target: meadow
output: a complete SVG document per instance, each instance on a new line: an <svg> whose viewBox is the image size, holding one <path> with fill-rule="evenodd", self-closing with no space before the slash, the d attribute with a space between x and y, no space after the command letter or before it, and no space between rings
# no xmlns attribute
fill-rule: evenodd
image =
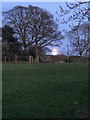
<svg viewBox="0 0 90 120"><path fill-rule="evenodd" d="M88 103L88 64L72 64L74 63L68 64L53 64L55 63L50 64L44 63L46 64L31 64L33 65L27 64L3 64L2 67L2 73L3 71L2 78L3 78L2 83L2 90L3 96L2 94L3 103L3 107L2 112L3 118L68 118L87 117Z"/></svg>

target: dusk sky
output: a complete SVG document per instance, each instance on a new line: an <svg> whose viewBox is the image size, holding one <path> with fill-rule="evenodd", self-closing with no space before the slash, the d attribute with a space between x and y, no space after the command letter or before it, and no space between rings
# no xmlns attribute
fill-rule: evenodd
<svg viewBox="0 0 90 120"><path fill-rule="evenodd" d="M56 10L58 13L59 9L59 5L63 7L64 8L66 8L65 3L66 2L17 2L13 1L15 2L2 2L2 11L7 11L13 8L14 6L19 5L26 6L30 5L37 6L41 8L43 8L50 12L51 13L52 13L56 21L57 14L56 16ZM63 42L61 43L63 43L61 47L59 48L54 47L58 50L58 53L62 53L63 49L63 48L67 49L67 43L68 43L66 39L61 41ZM59 24L59 29L61 30L66 29L64 30L69 30L68 24L66 25L67 24L63 25ZM4 0L2 1L6 1L8 0ZM20 1L22 0L18 0Z"/></svg>

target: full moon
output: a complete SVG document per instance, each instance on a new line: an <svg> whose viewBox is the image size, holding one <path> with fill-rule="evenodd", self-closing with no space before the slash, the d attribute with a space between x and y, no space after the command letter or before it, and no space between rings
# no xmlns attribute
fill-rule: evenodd
<svg viewBox="0 0 90 120"><path fill-rule="evenodd" d="M57 55L58 53L57 49L53 49L52 52L53 55Z"/></svg>

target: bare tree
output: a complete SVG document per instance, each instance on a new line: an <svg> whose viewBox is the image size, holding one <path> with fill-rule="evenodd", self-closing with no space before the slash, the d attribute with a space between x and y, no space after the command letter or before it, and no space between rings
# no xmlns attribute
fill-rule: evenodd
<svg viewBox="0 0 90 120"><path fill-rule="evenodd" d="M61 43L60 41L63 37L61 34L61 32L58 32L58 23L57 25L54 21L53 15L51 15L48 11L40 9L41 8L35 7L34 8L31 6L29 6L30 13L32 14L31 20L31 24L30 26L31 30L30 32L33 36L33 41L35 42L36 52L36 59L39 55L39 49L37 48L45 47L49 45L55 45L53 46L58 45L58 47Z"/></svg>
<svg viewBox="0 0 90 120"><path fill-rule="evenodd" d="M29 7L17 6L10 10L6 12L4 12L5 18L3 19L8 21L6 22L15 29L16 34L18 37L18 38L22 43L23 47L25 50L29 48L27 47L30 47L30 45L34 45L35 47L36 54L36 58L40 57L39 56L39 48L44 47L50 45L59 45L62 43L60 42L63 37L64 36L62 36L60 31L58 31L58 23L57 25L54 21L53 15L47 11L38 7L34 7L30 5Z"/></svg>
<svg viewBox="0 0 90 120"><path fill-rule="evenodd" d="M88 56L90 51L90 43L89 39L88 30L89 24L82 24L84 25L76 26L72 29L72 30L68 32L67 37L68 37L71 44L73 50L77 55L82 56Z"/></svg>
<svg viewBox="0 0 90 120"><path fill-rule="evenodd" d="M90 2L77 2L73 3L73 2L70 3L66 2L66 7L68 8L64 9L60 6L59 12L57 13L58 15L58 19L57 19L59 23L64 24L68 24L71 30L68 32L67 30L66 34L67 32L66 36L68 36L70 42L73 49L71 50L74 51L74 55L76 53L77 55L84 56L88 56L89 50L90 52L90 46L89 48L90 44L89 37L90 26L90 22L89 24L90 20Z"/></svg>
<svg viewBox="0 0 90 120"><path fill-rule="evenodd" d="M13 27L14 30L16 35L18 37L18 41L19 39L24 49L28 48L27 47L27 43L28 39L27 37L28 33L28 29L27 31L28 27L27 27L29 23L28 14L28 9L25 7L19 6L17 6L12 9L6 12L4 12L3 16L4 14L4 19L5 23L9 24L12 28Z"/></svg>
<svg viewBox="0 0 90 120"><path fill-rule="evenodd" d="M78 22L82 23L86 21L90 21L90 1L82 2L78 1L80 2L76 1L78 2L66 2L66 9L62 8L64 7L59 6L59 12L57 12L58 16L57 20L61 23L63 24L67 24L68 22L73 21L78 23Z"/></svg>

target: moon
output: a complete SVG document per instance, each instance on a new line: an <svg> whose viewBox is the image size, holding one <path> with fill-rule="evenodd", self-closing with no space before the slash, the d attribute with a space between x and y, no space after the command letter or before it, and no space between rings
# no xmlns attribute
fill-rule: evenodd
<svg viewBox="0 0 90 120"><path fill-rule="evenodd" d="M57 55L58 53L57 49L52 49L52 55Z"/></svg>

